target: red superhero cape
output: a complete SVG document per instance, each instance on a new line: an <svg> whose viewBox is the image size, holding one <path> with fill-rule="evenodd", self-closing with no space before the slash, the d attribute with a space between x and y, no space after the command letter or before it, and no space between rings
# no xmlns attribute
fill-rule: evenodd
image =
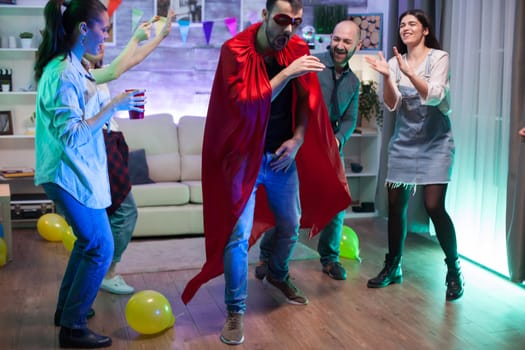
<svg viewBox="0 0 525 350"><path fill-rule="evenodd" d="M251 26L223 44L212 89L204 134L202 161L202 181L206 261L201 270L187 285L182 295L183 302L188 303L202 284L223 273L223 253L234 226L242 212L255 184L264 151L265 133L269 118L272 92L263 57L255 51L256 34L261 22ZM301 227L311 228L310 236L316 235L337 213L350 205L350 196L343 168L316 73L310 73L297 78L302 87L308 92L309 121L303 144L296 157L299 180L302 216ZM253 227L249 243L251 247L264 232L274 226L274 218L266 202L266 194L262 186L257 192ZM297 58L310 53L307 44L295 34L283 50L274 52L274 57L281 66L287 66ZM294 90L294 105L297 98Z"/></svg>

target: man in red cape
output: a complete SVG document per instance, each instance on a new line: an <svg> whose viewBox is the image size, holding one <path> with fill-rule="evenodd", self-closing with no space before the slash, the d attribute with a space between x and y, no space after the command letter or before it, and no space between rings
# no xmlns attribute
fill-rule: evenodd
<svg viewBox="0 0 525 350"><path fill-rule="evenodd" d="M300 0L268 0L263 13L263 22L253 25L226 42L222 48L209 104L203 144L202 175L206 261L201 270L187 285L182 295L183 302L188 303L202 284L225 272L225 249L231 242L232 233L251 196L255 195L255 206L249 246L253 245L264 231L275 226L274 217L269 207L265 189L261 186L255 193L254 187L258 178L262 163L266 161L265 140L272 102L290 80L291 98L290 105L295 136L301 118L309 120L302 142L295 151L280 147L275 153L279 161L286 157L294 158L299 180L301 226L311 228L310 236L314 235L328 223L336 213L347 207L351 203L348 187L322 95L318 79L315 73L324 67L317 58L310 56L307 44L294 34L302 13L302 4ZM240 297L244 308L231 311L227 301L229 315L220 339L227 344L239 344L243 342L242 317L244 313L247 281L247 248L244 257L245 267L244 280L240 281L244 290ZM291 303L306 304L308 299L297 294L291 296L286 293L298 292L286 276L284 280L286 291L280 288ZM268 76L266 62L273 60L284 69L270 80ZM286 81L275 85L275 79L286 70ZM286 172L291 163L287 163L282 171ZM289 249L290 255L293 245Z"/></svg>

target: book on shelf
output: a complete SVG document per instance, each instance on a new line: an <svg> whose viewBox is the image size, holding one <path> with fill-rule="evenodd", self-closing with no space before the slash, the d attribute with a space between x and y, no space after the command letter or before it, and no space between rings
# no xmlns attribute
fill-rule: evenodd
<svg viewBox="0 0 525 350"><path fill-rule="evenodd" d="M30 177L34 176L34 169L32 168L1 168L0 171L1 176L5 178L28 177Z"/></svg>

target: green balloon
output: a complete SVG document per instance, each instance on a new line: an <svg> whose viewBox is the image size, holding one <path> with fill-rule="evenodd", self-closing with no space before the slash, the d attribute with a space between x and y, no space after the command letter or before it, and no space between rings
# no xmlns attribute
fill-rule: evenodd
<svg viewBox="0 0 525 350"><path fill-rule="evenodd" d="M340 245L340 257L361 261L359 254L359 240L357 235L355 231L351 228L345 225L342 230L342 235Z"/></svg>

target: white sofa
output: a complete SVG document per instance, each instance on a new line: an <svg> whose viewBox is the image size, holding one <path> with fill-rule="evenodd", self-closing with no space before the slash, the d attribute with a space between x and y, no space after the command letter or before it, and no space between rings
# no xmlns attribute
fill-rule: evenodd
<svg viewBox="0 0 525 350"><path fill-rule="evenodd" d="M205 117L183 116L176 125L171 114L146 115L143 120L116 119L118 125L123 134L131 152L144 149L149 176L153 183L135 184L131 187L138 209L138 219L133 237L197 234L203 234L203 217L201 175L202 143L205 121Z"/></svg>

